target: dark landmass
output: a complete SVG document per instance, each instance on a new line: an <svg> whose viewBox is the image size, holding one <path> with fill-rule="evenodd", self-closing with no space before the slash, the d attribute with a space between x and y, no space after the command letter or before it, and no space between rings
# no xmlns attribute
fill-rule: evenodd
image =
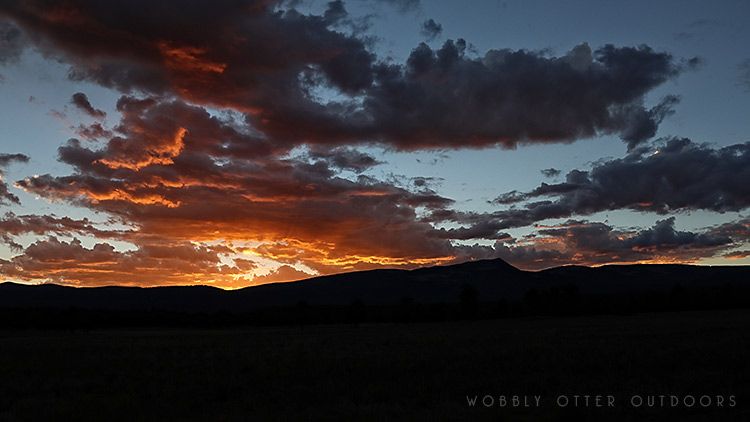
<svg viewBox="0 0 750 422"><path fill-rule="evenodd" d="M243 327L216 329L154 328L91 330L0 330L0 420L151 421L354 421L458 421L462 420L557 421L750 421L750 310L734 310L575 317L532 317L434 323L341 324L292 327ZM712 395L709 407L692 406L634 407L629 404L633 394L643 397ZM558 407L554 401L558 395L614 395L616 407ZM499 395L541 395L540 408L498 407ZM496 406L469 406L466 397L494 395ZM724 397L724 404L718 407L716 396ZM735 396L736 406L730 407L729 396Z"/></svg>
<svg viewBox="0 0 750 422"><path fill-rule="evenodd" d="M498 260L406 271L392 270L367 271L229 291L208 287L76 288L51 285L29 286L7 283L0 286L0 420L238 420L386 420L657 421L750 420L750 308L750 268L665 265L608 266L597 268L566 267L527 273ZM615 407L558 406L557 396L611 395L616 399ZM645 400L710 396L710 406L632 406L635 394ZM499 396L541 396L541 407L499 407ZM493 396L495 405L469 405L469 398Z"/></svg>
<svg viewBox="0 0 750 422"><path fill-rule="evenodd" d="M32 286L9 283L0 284L0 327L86 327L162 325L256 325L430 321L495 318L508 316L622 314L665 311L744 308L750 304L750 266L630 265L611 265L594 268L570 266L535 272L521 271L500 259L408 270L378 270L348 273L313 278L296 282L268 284L229 291L203 286L137 288L123 287L75 288L49 284Z"/></svg>

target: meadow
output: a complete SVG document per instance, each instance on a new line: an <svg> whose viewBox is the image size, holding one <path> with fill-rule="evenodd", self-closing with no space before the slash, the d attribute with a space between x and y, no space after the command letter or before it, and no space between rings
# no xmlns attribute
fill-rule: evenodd
<svg viewBox="0 0 750 422"><path fill-rule="evenodd" d="M496 320L417 323L352 324L206 329L8 330L0 332L0 420L403 420L750 420L750 310L731 310L606 316L509 318ZM659 394L735 396L736 406L684 407L633 407L628 400L634 395L645 397ZM615 407L561 407L554 402L558 396L614 395ZM516 395L541 398L541 407L499 407L499 397ZM480 404L486 394L494 397L491 408ZM467 396L480 398L475 407L467 404Z"/></svg>

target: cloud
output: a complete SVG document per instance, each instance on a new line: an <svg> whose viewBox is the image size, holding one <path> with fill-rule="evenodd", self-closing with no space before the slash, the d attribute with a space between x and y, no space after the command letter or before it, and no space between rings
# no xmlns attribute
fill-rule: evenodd
<svg viewBox="0 0 750 422"><path fill-rule="evenodd" d="M86 95L82 92L78 92L73 94L71 99L71 103L76 106L79 110L83 111L90 116L97 119L102 119L106 117L106 113L99 109L94 108L89 101Z"/></svg>
<svg viewBox="0 0 750 422"><path fill-rule="evenodd" d="M165 6L143 1L104 3L87 0L72 0L64 3L16 1L0 5L0 12L33 37L34 45L46 55L69 64L69 76L75 80L86 80L127 93L146 93L152 96L177 96L193 104L232 109L243 114L253 129L278 145L323 144L330 146L377 143L400 150L444 148L478 148L498 145L511 148L524 143L568 142L604 134L617 134L632 146L654 135L661 120L670 114L678 98L669 96L651 108L645 105L645 95L696 64L694 60L681 61L647 46L625 47L606 45L594 50L585 43L558 57L526 50L493 49L478 57L466 53L465 40L449 40L437 50L420 43L403 65L376 57L366 35L341 30L338 25L349 19L342 2L331 2L321 15L303 14L293 9L284 9L275 2L222 0L209 5L200 2ZM198 23L204 27L220 29L197 34L192 29ZM419 2L391 2L409 8ZM335 95L320 95L321 90Z"/></svg>
<svg viewBox="0 0 750 422"><path fill-rule="evenodd" d="M0 11L28 32L35 34L37 45L47 55L58 58L70 64L70 77L75 80L87 80L125 92L142 91L154 94L176 93L187 99L215 105L230 105L249 112L278 97L280 103L290 100L302 100L304 96L298 75L314 67L326 81L344 92L355 92L370 83L372 58L363 41L328 28L346 14L340 2L331 2L324 15L304 15L293 9L278 12L274 2L222 0L210 4L194 2L164 6L145 1L103 3L85 0L74 0L66 3L17 1L3 4ZM197 24L219 30L197 33L192 29Z"/></svg>
<svg viewBox="0 0 750 422"><path fill-rule="evenodd" d="M0 224L3 234L14 236L25 234L44 234L48 233L67 234L73 233L84 234L90 234L98 232L88 219L78 220L72 219L68 217L58 218L52 215L24 215L18 216L14 213L8 211L0 220Z"/></svg>
<svg viewBox="0 0 750 422"><path fill-rule="evenodd" d="M423 36L427 38L428 41L431 41L441 35L443 29L442 25L436 22L432 19L428 19L422 24L420 32Z"/></svg>
<svg viewBox="0 0 750 422"><path fill-rule="evenodd" d="M247 284L245 269L235 266L221 264L220 255L228 251L224 248L205 245L196 246L190 243L164 244L146 244L133 251L119 252L109 243L98 243L87 249L79 240L61 241L54 237L44 239L38 240L26 248L22 254L8 260L0 260L0 274L8 278L31 281L45 281L79 286L123 285L136 286L201 284L216 284L226 287Z"/></svg>
<svg viewBox="0 0 750 422"><path fill-rule="evenodd" d="M553 168L547 168L549 169L544 169L540 171L545 177L552 178L559 176L561 173L561 171L557 169Z"/></svg>
<svg viewBox="0 0 750 422"><path fill-rule="evenodd" d="M312 277L313 275L296 269L288 265L283 265L265 275L257 276L252 280L256 284L263 284L281 282L286 282L300 280Z"/></svg>
<svg viewBox="0 0 750 422"><path fill-rule="evenodd" d="M745 218L740 220L728 223L722 224L713 228L712 229L712 233L723 236L730 237L738 241L747 242L750 238L750 218Z"/></svg>
<svg viewBox="0 0 750 422"><path fill-rule="evenodd" d="M331 166L343 170L348 170L360 173L384 162L379 161L369 154L348 148L340 147L331 149L319 148L313 149L308 155L315 159L321 159L325 161Z"/></svg>
<svg viewBox="0 0 750 422"><path fill-rule="evenodd" d="M480 221L468 227L451 228L447 229L444 228L440 229L440 235L448 239L461 240L481 239L498 240L509 240L512 238L509 234L502 232L502 224L494 220L487 220L483 221Z"/></svg>
<svg viewBox="0 0 750 422"><path fill-rule="evenodd" d="M16 62L20 59L21 54L26 45L22 32L15 26L7 22L0 20L0 65Z"/></svg>
<svg viewBox="0 0 750 422"><path fill-rule="evenodd" d="M0 241L7 244L16 250L21 250L20 246L14 239L19 236L31 234L42 235L72 236L77 235L111 239L128 240L136 236L136 232L132 230L114 230L102 229L88 219L73 219L69 217L57 217L53 215L17 215L8 211L0 220Z"/></svg>
<svg viewBox="0 0 750 422"><path fill-rule="evenodd" d="M413 50L405 66L381 65L375 77L375 83L365 99L364 115L371 124L367 129L378 139L402 149L479 147L497 145L511 148L523 143L563 142L605 134L618 134L629 143L638 143L655 133L655 129L676 102L675 97L669 97L650 110L642 106L644 95L653 88L679 74L685 67L677 63L667 53L658 53L646 46L619 48L609 45L593 51L584 43L561 57L548 57L543 54L521 50L490 50L484 57L472 58L465 55L466 44L463 40L453 41L449 40L437 51L424 44Z"/></svg>
<svg viewBox="0 0 750 422"><path fill-rule="evenodd" d="M541 269L561 265L596 265L614 263L692 263L704 258L713 256L738 245L741 239L734 239L712 228L702 232L679 231L674 228L675 218L671 217L656 222L651 228L637 230L618 230L605 223L571 220L559 225L541 228L536 234L511 244L496 244L494 254L522 268L531 269Z"/></svg>
<svg viewBox="0 0 750 422"><path fill-rule="evenodd" d="M23 154L14 154L0 153L0 169L7 167L10 163L16 162L25 163L29 161L29 157Z"/></svg>
<svg viewBox="0 0 750 422"><path fill-rule="evenodd" d="M724 255L724 257L731 259L741 259L745 258L750 257L750 250L739 250L741 251L736 251L730 252Z"/></svg>
<svg viewBox="0 0 750 422"><path fill-rule="evenodd" d="M6 205L9 203L20 204L19 198L14 194L10 192L8 186L3 179L5 168L12 163L16 162L25 163L29 161L29 157L23 154L12 154L0 153L0 205Z"/></svg>
<svg viewBox="0 0 750 422"><path fill-rule="evenodd" d="M74 138L59 148L59 160L74 167L74 173L66 176L39 175L18 181L17 186L47 199L66 202L102 212L137 228L140 233L172 241L229 242L259 242L267 246L266 257L277 258L271 245L295 244L293 255L288 249L283 257L292 263L301 262L319 271L330 272L372 266L432 263L451 258L452 248L449 240L437 235L431 224L419 221L418 210L443 208L453 202L427 189L410 190L362 174L353 180L339 176L341 169L361 172L378 163L372 156L350 149L313 149L306 155L291 158L287 149L280 150L248 132L235 121L210 115L204 109L177 101L123 97L117 104L123 119L114 127L115 135L100 147L88 147ZM136 236L129 240L139 246L140 239Z"/></svg>
<svg viewBox="0 0 750 422"><path fill-rule="evenodd" d="M496 212L486 217L500 221L502 228L526 226L548 218L562 218L578 215L587 215L601 211L627 209L665 214L678 211L703 210L719 212L740 211L750 206L750 186L744 182L750 175L750 143L738 144L715 149L705 144L698 144L686 138L670 138L632 152L623 158L599 162L590 170L573 170L568 173L564 182L552 184L543 183L531 191L522 193L515 191L504 194L495 199L494 203L506 205L527 202L523 207Z"/></svg>
<svg viewBox="0 0 750 422"><path fill-rule="evenodd" d="M622 118L627 122L624 130L621 135L622 139L627 142L629 152L645 141L655 136L659 124L668 116L674 114L673 107L680 102L680 98L673 95L668 95L661 100L657 105L648 110L641 108L636 110L628 109Z"/></svg>
<svg viewBox="0 0 750 422"><path fill-rule="evenodd" d="M109 130L105 128L102 124L98 122L93 123L88 125L81 124L77 127L73 128L76 134L85 140L94 141L106 138L112 137L113 133Z"/></svg>

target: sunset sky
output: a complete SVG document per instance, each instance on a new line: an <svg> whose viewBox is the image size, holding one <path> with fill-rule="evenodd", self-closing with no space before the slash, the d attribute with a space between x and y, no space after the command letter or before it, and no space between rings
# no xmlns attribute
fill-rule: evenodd
<svg viewBox="0 0 750 422"><path fill-rule="evenodd" d="M706 1L455 1L399 0L298 1L244 0L184 1L4 0L0 2L0 281L50 282L80 286L206 284L229 288L372 268L406 268L500 257L520 268L532 270L565 265L650 262L750 265L750 1L720 1L708 8Z"/></svg>

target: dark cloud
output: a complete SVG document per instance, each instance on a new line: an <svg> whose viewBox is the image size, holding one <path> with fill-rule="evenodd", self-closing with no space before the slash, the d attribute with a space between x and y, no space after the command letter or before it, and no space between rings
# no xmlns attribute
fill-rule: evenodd
<svg viewBox="0 0 750 422"><path fill-rule="evenodd" d="M434 40L436 38L441 35L443 29L441 24L437 23L433 19L429 19L422 23L420 33L430 41Z"/></svg>
<svg viewBox="0 0 750 422"><path fill-rule="evenodd" d="M740 251L736 251L730 252L725 254L724 257L731 259L741 259L745 258L750 257L750 250L738 250Z"/></svg>
<svg viewBox="0 0 750 422"><path fill-rule="evenodd" d="M750 218L745 218L740 220L728 223L722 224L711 229L711 232L719 236L729 237L738 241L746 242L750 240Z"/></svg>
<svg viewBox="0 0 750 422"><path fill-rule="evenodd" d="M84 112L90 116L97 119L102 119L106 117L106 113L99 109L94 108L89 101L85 93L79 92L72 95L71 104L75 105L78 109Z"/></svg>
<svg viewBox="0 0 750 422"><path fill-rule="evenodd" d="M130 239L135 232L128 230L106 230L98 228L93 222L85 218L79 220L68 217L57 217L53 215L22 215L18 216L8 211L0 220L0 240L16 250L20 250L21 246L14 240L19 236L28 234L43 235L52 234L60 236L69 236L78 235L91 236L99 238L116 238L121 240Z"/></svg>
<svg viewBox="0 0 750 422"><path fill-rule="evenodd" d="M323 18L330 24L334 24L348 17L348 13L345 8L343 1L339 0L335 0L328 3L328 7L324 13Z"/></svg>
<svg viewBox="0 0 750 422"><path fill-rule="evenodd" d="M540 53L508 50L491 50L482 58L470 58L465 55L466 44L462 39L455 42L449 40L437 51L423 43L412 52L405 67L380 65L373 85L364 101L365 115L371 124L372 136L403 149L449 147L454 148L498 145L513 147L520 143L570 141L605 133L618 134L630 143L637 143L652 135L661 120L668 114L677 98L668 97L650 111L642 106L644 96L648 91L680 73L684 66L675 62L669 54L655 52L647 46L619 48L609 45L592 52L588 45L582 44L561 57L548 57Z"/></svg>
<svg viewBox="0 0 750 422"><path fill-rule="evenodd" d="M677 100L671 96L649 109L644 103L645 94L695 64L691 61L682 62L647 46L627 47L604 46L594 51L585 43L558 57L532 51L492 49L480 57L466 54L467 42L449 40L436 51L423 43L413 50L406 64L378 61L365 36L340 30L338 26L349 19L342 2L332 1L321 15L305 15L293 9L281 10L276 2L229 0L207 3L187 2L166 6L143 0L128 2L17 0L3 3L0 11L33 36L34 45L47 55L70 64L70 77L75 80L87 80L125 92L144 92L154 96L175 95L196 104L231 108L246 115L247 123L277 145L379 143L401 150L500 146L511 147L524 143L566 142L602 134L617 134L632 146L654 135L661 120L670 113ZM338 95L336 101L318 94L321 89ZM196 23L216 31L193 32ZM392 3L410 7L417 1Z"/></svg>
<svg viewBox="0 0 750 422"><path fill-rule="evenodd" d="M468 227L463 227L446 229L444 228L439 230L439 236L444 237L448 239L459 240L486 239L489 240L509 240L512 238L509 234L502 232L501 224L497 221L489 220L481 221Z"/></svg>
<svg viewBox="0 0 750 422"><path fill-rule="evenodd" d="M410 184L418 188L429 188L433 186L438 185L444 180L443 178L433 177L425 177L419 176L410 178Z"/></svg>
<svg viewBox="0 0 750 422"><path fill-rule="evenodd" d="M619 230L605 223L571 220L559 225L541 228L536 235L511 244L496 243L494 254L507 260L515 265L529 269L540 269L566 264L589 265L606 264L615 262L624 263L650 262L655 263L676 262L680 263L695 262L703 258L714 256L738 245L739 240L717 232L714 228L701 232L680 231L674 228L675 218L671 217L657 222L650 228L635 231Z"/></svg>
<svg viewBox="0 0 750 422"><path fill-rule="evenodd" d="M18 61L25 46L25 41L22 32L15 26L7 22L0 20L0 65Z"/></svg>
<svg viewBox="0 0 750 422"><path fill-rule="evenodd" d="M643 229L619 229L605 223L580 220L571 220L552 226L538 226L535 232L517 239L507 236L499 236L493 245L459 245L453 249L458 259L481 259L502 258L522 269L536 270L563 265L599 265L615 263L696 263L702 259L722 255L742 258L742 252L728 252L746 243L750 229L750 223L746 219L697 231L682 231L674 228L675 218L668 218L656 222L652 227Z"/></svg>
<svg viewBox="0 0 750 422"><path fill-rule="evenodd" d="M12 163L16 162L25 163L29 161L29 157L23 154L12 154L0 153L0 205L6 205L9 203L20 204L19 198L14 194L10 192L8 186L3 179L5 168Z"/></svg>
<svg viewBox="0 0 750 422"><path fill-rule="evenodd" d="M720 212L739 211L750 206L750 185L744 182L750 178L750 143L733 145L716 149L704 144L697 144L685 138L673 138L636 150L624 158L598 162L590 171L574 170L568 173L565 182L553 184L543 183L533 191L522 193L514 191L500 196L493 202L506 205L530 201L524 207L497 212L488 217L504 221L504 227L524 226L548 218L561 218L577 215L586 215L601 211L623 209L655 212L661 214L685 210L704 210ZM538 199L551 196L554 200Z"/></svg>
<svg viewBox="0 0 750 422"><path fill-rule="evenodd" d="M14 162L25 163L29 161L29 157L23 154L14 154L0 153L0 170L1 170L9 165Z"/></svg>
<svg viewBox="0 0 750 422"><path fill-rule="evenodd" d="M308 155L312 158L325 160L330 166L343 170L348 170L360 173L373 167L383 163L371 155L353 149L342 147L330 149L320 148L313 149Z"/></svg>
<svg viewBox="0 0 750 422"><path fill-rule="evenodd" d="M625 109L625 115L621 118L627 122L624 130L621 134L622 139L627 142L629 151L645 141L655 136L659 124L668 116L674 114L673 107L680 102L680 98L673 95L669 95L662 99L657 105L647 111L641 107L636 107L636 109Z"/></svg>
<svg viewBox="0 0 750 422"><path fill-rule="evenodd" d="M104 127L100 122L96 122L88 125L79 124L79 126L74 128L75 133L82 138L86 140L93 141L112 137L113 133L109 130Z"/></svg>
<svg viewBox="0 0 750 422"><path fill-rule="evenodd" d="M642 231L625 242L625 246L635 249L670 247L681 247L687 245L698 248L708 248L726 245L732 243L732 239L728 236L724 236L713 233L702 233L698 234L690 232L678 231L674 228L675 217L670 217L663 220L657 221L653 227Z"/></svg>
<svg viewBox="0 0 750 422"><path fill-rule="evenodd" d="M559 176L561 173L561 171L557 169L553 168L547 168L549 169L544 169L540 171L545 177L552 178Z"/></svg>
<svg viewBox="0 0 750 422"><path fill-rule="evenodd" d="M75 80L88 80L126 92L145 91L153 94L176 93L192 100L251 111L273 100L279 105L304 99L298 76L302 72L313 68L321 73L327 83L345 92L355 92L367 86L371 80L372 55L361 40L328 28L346 14L341 2L331 2L324 15L303 15L293 9L278 11L272 1L219 0L213 3L187 2L166 6L143 0L108 3L86 0L75 0L64 3L20 0L3 3L0 14L6 14L35 38L37 46L52 57L58 57L71 64L70 77ZM217 30L193 31L196 24Z"/></svg>
<svg viewBox="0 0 750 422"><path fill-rule="evenodd" d="M10 192L7 184L3 181L0 175L0 205L6 205L9 203L20 204L19 198L14 194Z"/></svg>

